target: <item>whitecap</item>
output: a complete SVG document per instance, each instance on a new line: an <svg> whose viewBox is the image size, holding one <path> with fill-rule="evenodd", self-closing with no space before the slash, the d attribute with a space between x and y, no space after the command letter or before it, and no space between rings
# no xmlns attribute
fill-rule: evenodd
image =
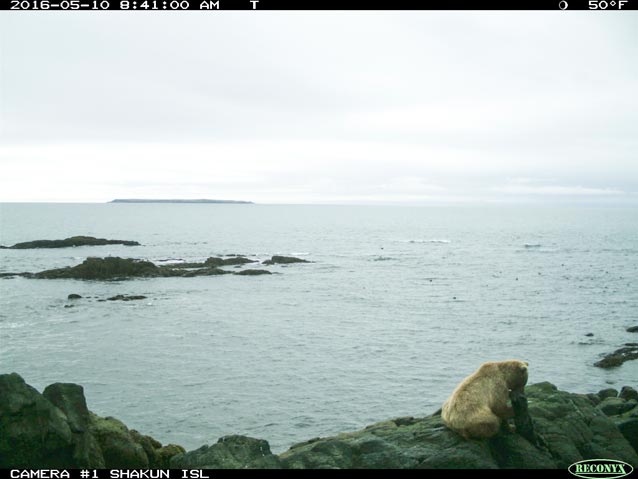
<svg viewBox="0 0 638 479"><path fill-rule="evenodd" d="M414 239L406 241L409 243L415 243L424 244L428 243L439 244L447 244L451 243L451 241L446 239Z"/></svg>
<svg viewBox="0 0 638 479"><path fill-rule="evenodd" d="M154 262L169 264L177 264L187 262L183 259L179 258L169 258L167 259L162 259L154 260Z"/></svg>

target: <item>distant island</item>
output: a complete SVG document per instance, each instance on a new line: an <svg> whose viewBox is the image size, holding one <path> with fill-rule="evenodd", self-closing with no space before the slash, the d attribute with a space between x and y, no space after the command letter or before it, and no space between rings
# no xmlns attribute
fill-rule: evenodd
<svg viewBox="0 0 638 479"><path fill-rule="evenodd" d="M109 202L112 203L179 203L213 204L255 204L250 201L222 200L210 199L115 199Z"/></svg>

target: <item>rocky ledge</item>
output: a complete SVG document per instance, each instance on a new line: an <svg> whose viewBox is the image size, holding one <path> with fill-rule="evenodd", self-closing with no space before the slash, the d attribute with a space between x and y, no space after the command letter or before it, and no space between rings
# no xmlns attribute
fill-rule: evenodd
<svg viewBox="0 0 638 479"><path fill-rule="evenodd" d="M164 446L154 439L127 428L123 423L112 417L100 417L88 410L82 386L68 383L56 383L48 386L42 394L28 385L17 373L0 375L0 468L161 468L168 468L171 456L185 452L182 447L171 444Z"/></svg>
<svg viewBox="0 0 638 479"><path fill-rule="evenodd" d="M566 468L576 461L601 458L621 460L638 467L638 393L628 386L621 390L607 389L595 394L577 394L561 391L548 382L527 386L525 396L512 398L517 415L515 421L518 432L503 430L489 440L465 440L445 427L439 415L397 418L371 425L362 430L325 438L317 438L295 445L280 455L273 455L266 440L235 435L223 437L217 443L188 452L176 445L163 446L157 441L128 428L116 419L96 416L87 409L81 385L58 383L48 386L41 395L15 373L0 376L0 467L60 468L65 467L150 468L161 467L184 468L505 468Z"/></svg>
<svg viewBox="0 0 638 479"><path fill-rule="evenodd" d="M266 270L257 270L253 269L245 270L235 273L220 268L224 266L241 266L247 264L259 263L258 261L241 256L233 256L228 258L210 257L203 262L191 263L173 263L159 266L150 261L130 258L110 257L103 258L93 257L88 258L78 265L71 267L58 268L34 273L0 273L0 277L10 277L19 276L38 279L71 279L94 280L120 280L136 278L173 277L184 277L207 276L229 274L254 275L271 274ZM304 263L309 262L297 258L287 257L289 263ZM278 256L273 256L272 260L267 260L262 264L279 264L271 262Z"/></svg>
<svg viewBox="0 0 638 479"><path fill-rule="evenodd" d="M40 240L18 243L12 246L0 246L1 249L26 249L49 248L59 248L83 246L117 245L138 246L141 244L137 241L121 240L112 240L87 236L75 236L60 240Z"/></svg>

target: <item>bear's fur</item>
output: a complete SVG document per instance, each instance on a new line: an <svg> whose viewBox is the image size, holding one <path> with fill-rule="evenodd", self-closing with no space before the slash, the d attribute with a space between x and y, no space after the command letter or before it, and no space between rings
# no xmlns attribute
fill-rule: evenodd
<svg viewBox="0 0 638 479"><path fill-rule="evenodd" d="M489 362L482 364L478 370L463 380L456 388L444 404L442 408L442 419L447 426L461 435L466 439L474 438L478 439L491 437L497 434L501 426L501 421L513 417L514 413L512 407L508 403L510 391L523 391L528 379L528 363L520 360L507 360L498 362Z"/></svg>

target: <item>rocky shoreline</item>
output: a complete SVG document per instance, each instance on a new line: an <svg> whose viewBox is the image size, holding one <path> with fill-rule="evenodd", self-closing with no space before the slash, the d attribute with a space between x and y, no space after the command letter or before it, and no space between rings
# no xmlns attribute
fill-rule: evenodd
<svg viewBox="0 0 638 479"><path fill-rule="evenodd" d="M361 430L324 438L315 438L295 445L280 455L272 454L268 441L239 435L224 436L215 443L187 452L180 446L172 444L164 445L152 438L129 428L115 418L98 416L88 410L82 387L76 384L56 383L49 386L41 393L29 385L16 373L0 375L0 468L200 468L223 469L248 468L434 468L438 469L455 468L558 468L563 469L580 460L601 458L622 460L638 468L638 392L630 387L603 390L596 394L578 394L562 391L547 382L526 386L524 401L520 397L512 398L517 414L515 421L518 432L504 430L489 440L465 440L445 427L438 413L422 417L401 417L373 424Z"/></svg>

